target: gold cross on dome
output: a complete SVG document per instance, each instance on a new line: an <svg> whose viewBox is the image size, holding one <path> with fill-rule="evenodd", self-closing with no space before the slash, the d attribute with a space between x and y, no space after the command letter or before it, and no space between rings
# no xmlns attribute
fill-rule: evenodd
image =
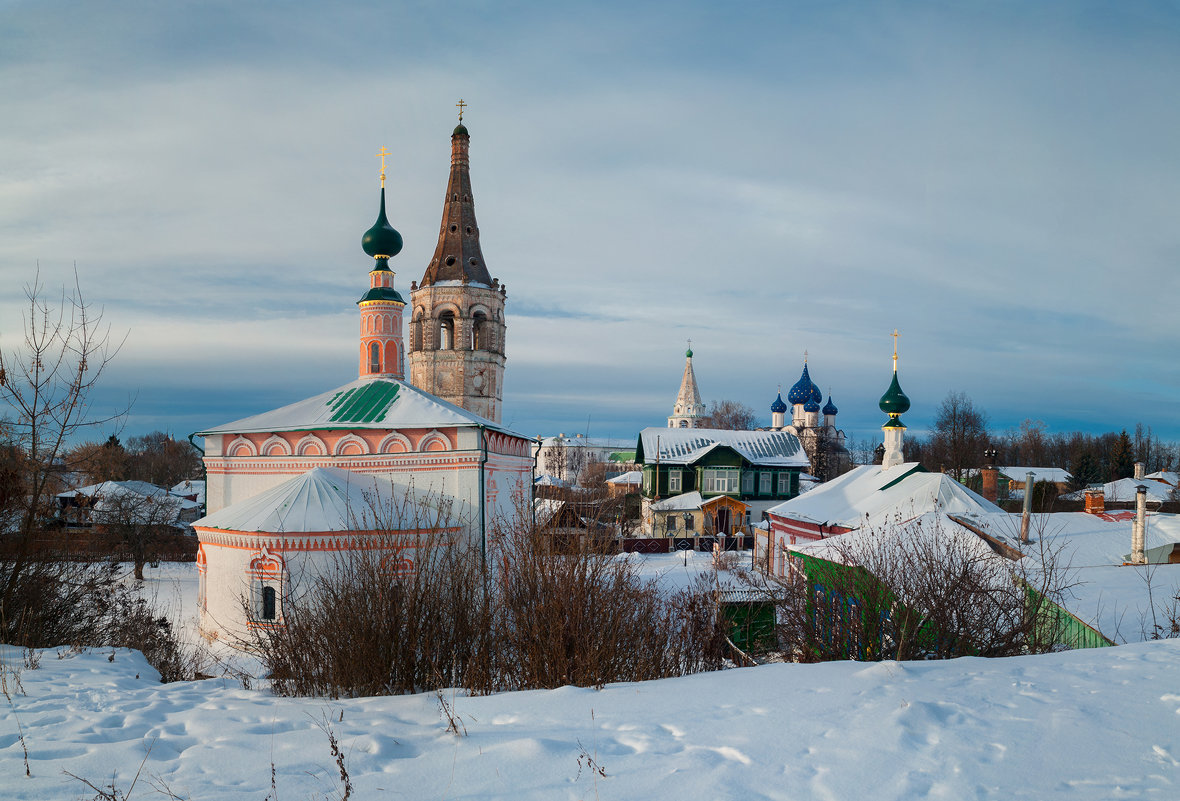
<svg viewBox="0 0 1180 801"><path fill-rule="evenodd" d="M894 365L894 369L896 372L896 365L898 357L897 344L897 340L900 335L896 327L891 336L894 340L893 359Z"/></svg>
<svg viewBox="0 0 1180 801"><path fill-rule="evenodd" d="M808 350L805 349L804 354L804 358L805 364L807 363L808 359Z"/></svg>
<svg viewBox="0 0 1180 801"><path fill-rule="evenodd" d="M463 118L464 108L468 105L461 98L456 106L459 110L459 122L462 123Z"/></svg>
<svg viewBox="0 0 1180 801"><path fill-rule="evenodd" d="M386 170L385 157L392 154L383 145L380 150L380 151L375 155L381 159L381 170L380 174L381 186L384 187L385 179L385 168Z"/></svg>

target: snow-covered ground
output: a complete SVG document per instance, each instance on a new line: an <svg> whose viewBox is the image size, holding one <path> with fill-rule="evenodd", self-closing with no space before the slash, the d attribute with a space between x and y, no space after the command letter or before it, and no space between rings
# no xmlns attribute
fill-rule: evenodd
<svg viewBox="0 0 1180 801"><path fill-rule="evenodd" d="M340 744L357 799L688 799L1173 798L1180 796L1180 641L1166 641L1032 657L921 663L775 665L595 690L568 688L476 698L444 694L464 734L451 734L436 694L349 700L285 699L219 679L162 686L139 654L123 650L63 656L44 651L39 669L23 671L0 715L0 796L9 800L93 798L95 794L65 772L127 790L142 761L144 769L133 797L154 798L153 783L187 799L263 799L270 791L272 763L278 799L337 798L341 785L323 726L329 723ZM4 654L6 668L21 665L18 652ZM26 778L21 735L32 776Z"/></svg>
<svg viewBox="0 0 1180 801"><path fill-rule="evenodd" d="M0 799L93 799L95 793L66 772L126 792L143 762L134 798L151 798L165 785L179 797L192 799L339 798L342 787L324 726L332 726L357 799L774 799L1053 798L1180 798L1180 640L1030 657L919 663L778 664L654 682L470 697L457 693L344 700L279 698L229 677L162 686L139 653L123 650L76 654L43 650L37 669L26 668L20 650L0 648L6 698L0 696ZM188 634L195 630L195 566L167 564L148 570L147 594ZM689 585L712 561L705 553L643 559L640 571L671 588ZM452 708L462 735L449 733L443 703Z"/></svg>

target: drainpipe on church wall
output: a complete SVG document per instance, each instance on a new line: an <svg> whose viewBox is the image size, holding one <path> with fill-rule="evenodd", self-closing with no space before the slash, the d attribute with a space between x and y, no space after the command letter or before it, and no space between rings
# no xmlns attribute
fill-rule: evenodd
<svg viewBox="0 0 1180 801"><path fill-rule="evenodd" d="M485 467L488 457L485 426L478 425L481 453L479 475L479 503L481 546L481 560L486 568L486 497L485 486L486 482Z"/></svg>

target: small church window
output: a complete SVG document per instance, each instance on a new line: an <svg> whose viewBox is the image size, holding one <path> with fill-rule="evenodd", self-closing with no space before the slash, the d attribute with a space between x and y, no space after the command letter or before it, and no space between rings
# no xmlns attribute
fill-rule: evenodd
<svg viewBox="0 0 1180 801"><path fill-rule="evenodd" d="M277 600L276 591L273 586L266 585L262 589L262 602L261 619L269 621L275 620L277 616Z"/></svg>
<svg viewBox="0 0 1180 801"><path fill-rule="evenodd" d="M374 341L370 346L370 360L369 369L370 373L376 373L380 372L380 344Z"/></svg>
<svg viewBox="0 0 1180 801"><path fill-rule="evenodd" d="M488 350L488 332L486 315L482 312L477 312L473 315L472 322L472 341L471 345L473 350Z"/></svg>
<svg viewBox="0 0 1180 801"><path fill-rule="evenodd" d="M688 421L686 420L680 420L679 423L679 427L682 428L687 428L688 426Z"/></svg>
<svg viewBox="0 0 1180 801"><path fill-rule="evenodd" d="M456 260L454 256L448 256L445 260L446 266L454 266Z"/></svg>
<svg viewBox="0 0 1180 801"><path fill-rule="evenodd" d="M450 227L450 232L455 232L458 230L458 226L454 224L453 223Z"/></svg>
<svg viewBox="0 0 1180 801"><path fill-rule="evenodd" d="M439 348L445 350L454 349L455 345L455 321L453 312L447 311L441 314L439 318Z"/></svg>

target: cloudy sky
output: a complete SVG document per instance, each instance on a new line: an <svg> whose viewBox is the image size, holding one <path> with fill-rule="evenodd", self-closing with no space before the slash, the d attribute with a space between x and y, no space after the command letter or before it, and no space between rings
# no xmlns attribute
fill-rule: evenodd
<svg viewBox="0 0 1180 801"><path fill-rule="evenodd" d="M371 264L358 243L376 212L379 147L389 148L389 214L407 244L392 264L402 291L423 274L436 241L458 98L468 101L474 195L489 269L508 289L508 346L504 422L523 432L630 436L670 414L690 337L703 396L744 401L767 419L776 392L797 380L806 349L813 379L833 396L850 437L879 436L878 398L888 385L893 328L900 329L901 382L914 404L905 420L920 433L948 391L965 391L1001 431L1031 417L1056 430L1104 431L1144 423L1166 438L1180 440L1180 224L1180 10L1175 3L1031 3L651 2L103 3L0 0L0 343L11 348L20 334L22 286L37 274L49 288L71 281L75 263L83 290L125 342L97 399L100 410L136 397L124 434L160 429L183 435L327 390L355 378L356 306Z"/></svg>

